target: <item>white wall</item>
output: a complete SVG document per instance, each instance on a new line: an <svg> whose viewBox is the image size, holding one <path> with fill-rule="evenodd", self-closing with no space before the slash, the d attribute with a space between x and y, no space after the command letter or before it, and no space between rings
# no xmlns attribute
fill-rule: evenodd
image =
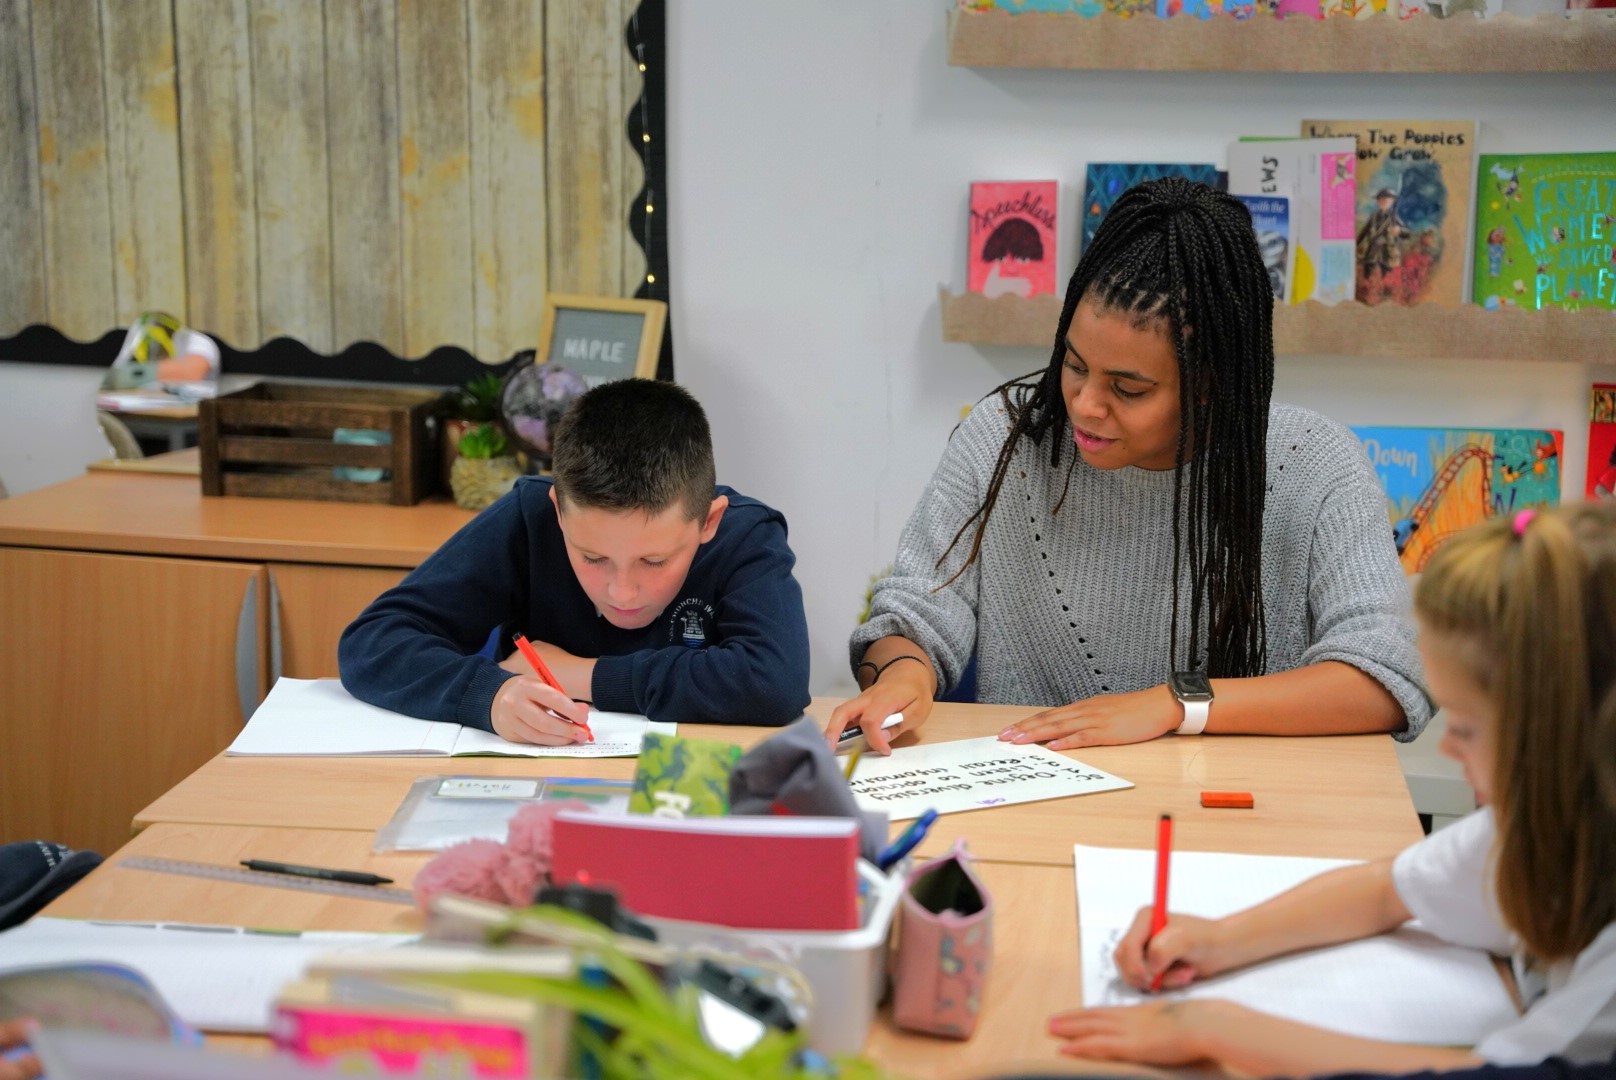
<svg viewBox="0 0 1616 1080"><path fill-rule="evenodd" d="M721 480L780 507L789 519L813 637L814 691L850 689L845 646L869 576L892 560L898 534L962 408L1005 378L1045 363L1038 350L950 345L941 342L937 285L963 291L968 184L975 179L1060 179L1062 251L1074 252L1083 171L1088 160L1225 160L1225 145L1242 134L1295 134L1301 118L1472 118L1481 121L1482 152L1578 151L1616 148L1607 76L1318 76L981 70L946 65L944 0L820 0L814 4L703 0L669 5L670 240L677 376L704 400L714 424ZM1554 427L1565 430L1565 491L1582 492L1589 381L1616 379L1616 368L1536 363L1399 362L1346 357L1281 357L1275 398L1315 408L1348 423Z"/></svg>

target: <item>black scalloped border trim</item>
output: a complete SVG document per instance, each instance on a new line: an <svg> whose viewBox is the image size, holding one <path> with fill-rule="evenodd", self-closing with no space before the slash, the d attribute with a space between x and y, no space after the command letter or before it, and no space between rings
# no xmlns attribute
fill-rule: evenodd
<svg viewBox="0 0 1616 1080"><path fill-rule="evenodd" d="M626 26L624 38L630 59L637 62L642 53L647 69L643 80L641 100L629 109L625 124L626 138L644 165L645 185L629 205L629 229L647 257L647 272L655 278L655 282L642 281L634 297L668 302L669 310L656 372L657 379L674 380L673 339L673 317L669 279L668 228L670 199L667 182L666 67L666 0L643 0ZM649 200L656 209L647 215L644 207ZM652 139L647 144L641 136L648 133Z"/></svg>
<svg viewBox="0 0 1616 1080"><path fill-rule="evenodd" d="M456 386L486 372L505 373L514 357L498 365L485 364L467 351L453 346L440 346L416 361L400 358L376 342L357 342L335 354L322 354L294 338L277 337L255 350L242 351L215 336L221 352L221 374L257 375L281 378L309 378L429 386ZM0 361L47 363L106 368L112 365L126 333L126 328L110 331L97 341L79 342L46 325L35 323L10 338L0 339Z"/></svg>

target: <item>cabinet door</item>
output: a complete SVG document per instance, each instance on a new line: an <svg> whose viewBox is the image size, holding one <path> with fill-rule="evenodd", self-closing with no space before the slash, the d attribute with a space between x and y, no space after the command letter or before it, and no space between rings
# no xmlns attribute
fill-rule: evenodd
<svg viewBox="0 0 1616 1080"><path fill-rule="evenodd" d="M0 841L48 839L109 854L128 840L133 814L228 745L267 689L267 576L258 564L65 552L0 546Z"/></svg>
<svg viewBox="0 0 1616 1080"><path fill-rule="evenodd" d="M274 563L269 568L277 603L278 633L272 632L272 640L279 642L278 666L272 656L272 664L279 674L297 678L338 677L337 644L343 630L378 595L402 581L407 572L401 569L365 567Z"/></svg>

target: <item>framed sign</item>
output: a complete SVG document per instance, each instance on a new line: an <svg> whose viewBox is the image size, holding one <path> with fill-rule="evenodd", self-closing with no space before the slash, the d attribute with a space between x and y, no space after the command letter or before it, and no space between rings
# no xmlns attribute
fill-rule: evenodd
<svg viewBox="0 0 1616 1080"><path fill-rule="evenodd" d="M551 361L578 372L591 388L605 382L631 377L654 378L665 326L667 304L653 300L546 294L536 355L539 363Z"/></svg>

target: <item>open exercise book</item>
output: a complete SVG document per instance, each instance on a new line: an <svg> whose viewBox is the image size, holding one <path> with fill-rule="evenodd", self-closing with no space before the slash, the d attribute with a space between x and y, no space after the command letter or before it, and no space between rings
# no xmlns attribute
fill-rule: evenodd
<svg viewBox="0 0 1616 1080"><path fill-rule="evenodd" d="M589 722L596 741L559 747L513 743L489 732L449 722L427 721L394 713L354 699L336 679L304 680L282 677L225 753L243 756L449 756L614 757L637 756L646 731L675 735L677 725L651 722L643 715L590 711Z"/></svg>
<svg viewBox="0 0 1616 1080"><path fill-rule="evenodd" d="M202 1031L266 1033L276 998L285 984L301 976L313 958L337 951L390 948L415 939L415 935L381 933L252 931L239 927L101 922L40 917L0 934L0 973L40 965L97 961L125 965L144 976L178 1017Z"/></svg>
<svg viewBox="0 0 1616 1080"><path fill-rule="evenodd" d="M1074 846L1085 1006L1134 1004L1150 998L1222 998L1283 1018L1366 1038L1429 1045L1472 1046L1490 1031L1513 1020L1518 1014L1490 957L1484 952L1443 943L1412 924L1392 934L1292 955L1193 984L1187 989L1148 996L1120 980L1112 953L1139 908L1152 903L1155 852ZM1351 863L1338 860L1175 851L1171 861L1169 907L1171 912L1216 918L1250 906L1328 870Z"/></svg>

